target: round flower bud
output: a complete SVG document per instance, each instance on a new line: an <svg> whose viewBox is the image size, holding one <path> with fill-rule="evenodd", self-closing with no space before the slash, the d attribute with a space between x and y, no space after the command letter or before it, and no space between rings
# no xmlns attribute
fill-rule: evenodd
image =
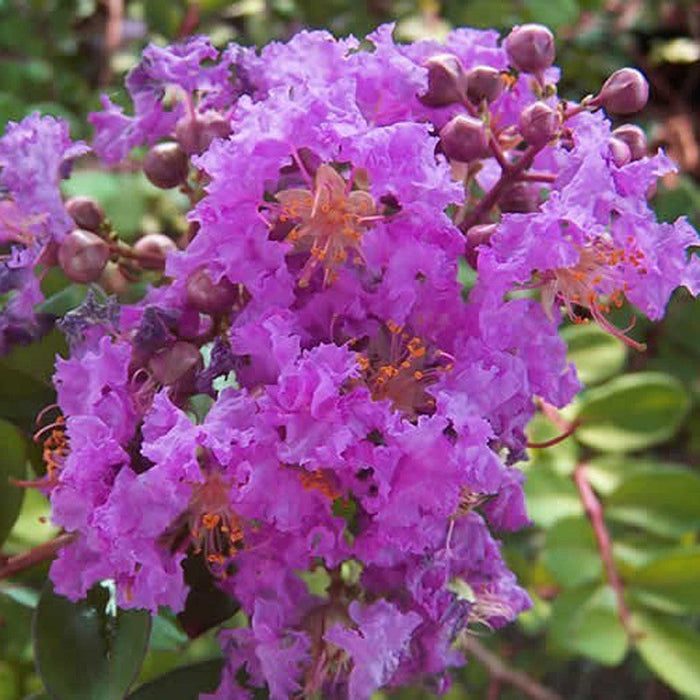
<svg viewBox="0 0 700 700"><path fill-rule="evenodd" d="M488 138L482 122L475 118L463 115L458 115L445 125L440 132L440 137L444 153L451 159L463 162L469 162L485 156L488 151Z"/></svg>
<svg viewBox="0 0 700 700"><path fill-rule="evenodd" d="M473 269L477 269L477 264L478 254L477 247L481 245L488 244L491 237L497 228L497 224L484 224L474 226L468 229L466 236L465 256L468 263Z"/></svg>
<svg viewBox="0 0 700 700"><path fill-rule="evenodd" d="M558 112L545 103L540 101L531 104L522 111L519 120L519 131L528 143L536 147L542 146L555 136L561 125L561 119Z"/></svg>
<svg viewBox="0 0 700 700"><path fill-rule="evenodd" d="M219 113L211 111L203 114L197 114L194 119L188 116L184 117L177 122L175 129L175 137L182 148L188 155L199 154L206 150L215 138L225 138L232 133L230 122Z"/></svg>
<svg viewBox="0 0 700 700"><path fill-rule="evenodd" d="M629 114L641 111L648 101L649 89L648 84L642 73L635 69L629 68L622 68L611 75L604 83L599 94L594 97L589 104L596 107L603 106L607 111L617 114Z"/></svg>
<svg viewBox="0 0 700 700"><path fill-rule="evenodd" d="M510 65L518 71L529 73L540 73L548 68L553 64L555 56L554 38L551 32L547 27L537 24L526 24L514 28L507 37L505 41L505 47Z"/></svg>
<svg viewBox="0 0 700 700"><path fill-rule="evenodd" d="M134 252L139 256L139 263L142 268L150 270L162 270L164 267L167 253L178 249L173 240L162 234L152 233L144 236L137 241L134 246Z"/></svg>
<svg viewBox="0 0 700 700"><path fill-rule="evenodd" d="M501 76L500 71L489 66L477 66L466 73L467 96L473 103L478 104L485 100L490 103L499 97L503 90L504 85Z"/></svg>
<svg viewBox="0 0 700 700"><path fill-rule="evenodd" d="M202 365L202 357L197 346L191 343L183 341L179 341L164 349L151 358L148 365L155 379L166 386L171 385L188 375L193 375Z"/></svg>
<svg viewBox="0 0 700 700"><path fill-rule="evenodd" d="M187 302L194 309L203 313L210 314L220 313L230 310L238 299L239 295L237 286L224 277L217 284L213 283L209 275L205 269L200 269L191 275L187 283Z"/></svg>
<svg viewBox="0 0 700 700"><path fill-rule="evenodd" d="M441 54L428 58L424 64L428 71L428 91L419 98L425 105L432 107L440 107L460 102L464 93L465 79L463 66L458 58L451 54Z"/></svg>
<svg viewBox="0 0 700 700"><path fill-rule="evenodd" d="M632 124L624 124L612 131L612 135L617 139L626 143L630 150L632 160L638 160L646 156L648 147L646 136L641 128Z"/></svg>
<svg viewBox="0 0 700 700"><path fill-rule="evenodd" d="M97 280L100 276L110 256L110 251L107 243L94 233L80 229L74 229L61 243L58 250L58 260L61 267L68 277L75 282L85 283Z"/></svg>
<svg viewBox="0 0 700 700"><path fill-rule="evenodd" d="M96 201L90 197L82 196L76 196L69 199L65 202L66 209L69 215L74 221L78 228L89 231L98 232L101 224L104 219L104 212Z"/></svg>
<svg viewBox="0 0 700 700"><path fill-rule="evenodd" d="M173 188L183 183L187 177L189 165L187 156L179 144L172 142L158 144L152 147L144 158L143 165L143 170L149 181L157 187L164 189Z"/></svg>
<svg viewBox="0 0 700 700"><path fill-rule="evenodd" d="M499 207L502 213L529 213L537 211L539 203L539 190L537 186L526 182L513 182L504 189L499 199Z"/></svg>
<svg viewBox="0 0 700 700"><path fill-rule="evenodd" d="M623 141L613 136L609 139L608 146L610 158L616 167L621 167L632 161L630 147Z"/></svg>

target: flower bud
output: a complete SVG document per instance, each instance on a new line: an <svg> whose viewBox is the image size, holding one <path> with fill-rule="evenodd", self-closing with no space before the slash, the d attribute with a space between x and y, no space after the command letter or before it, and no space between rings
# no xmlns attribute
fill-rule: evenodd
<svg viewBox="0 0 700 700"><path fill-rule="evenodd" d="M232 133L230 121L217 112L211 111L203 114L197 114L194 119L189 116L184 117L177 122L175 129L175 137L182 148L188 155L199 154L206 150L215 138L225 138Z"/></svg>
<svg viewBox="0 0 700 700"><path fill-rule="evenodd" d="M104 212L96 201L90 197L82 196L76 196L69 199L65 202L65 206L68 213L75 223L78 228L89 231L98 232L104 219Z"/></svg>
<svg viewBox="0 0 700 700"><path fill-rule="evenodd" d="M428 58L424 64L428 71L428 91L419 98L425 105L432 107L440 107L460 102L464 92L465 80L464 69L459 59L451 54L441 54Z"/></svg>
<svg viewBox="0 0 700 700"><path fill-rule="evenodd" d="M608 111L616 114L630 114L640 111L647 104L649 91L648 83L642 73L635 69L629 68L623 68L613 73L606 81L598 94L588 104L595 107L602 106Z"/></svg>
<svg viewBox="0 0 700 700"><path fill-rule="evenodd" d="M164 189L173 188L183 183L187 177L189 165L187 156L179 144L172 142L158 144L152 147L144 158L143 165L143 170L149 181L157 187Z"/></svg>
<svg viewBox="0 0 700 700"><path fill-rule="evenodd" d="M555 53L554 37L547 27L537 24L526 24L514 28L507 37L505 41L505 47L510 65L518 71L529 73L540 73L550 67L554 63Z"/></svg>
<svg viewBox="0 0 700 700"><path fill-rule="evenodd" d="M65 274L74 282L86 283L97 280L101 274L109 258L110 252L108 245L99 237L92 232L79 229L75 229L61 242L58 252L58 261Z"/></svg>
<svg viewBox="0 0 700 700"><path fill-rule="evenodd" d="M608 150L610 158L616 167L621 167L632 161L630 147L623 141L613 136L609 139L608 146Z"/></svg>
<svg viewBox="0 0 700 700"><path fill-rule="evenodd" d="M444 153L451 159L463 162L469 162L485 156L488 151L488 138L482 122L475 118L463 115L458 115L445 125L440 132L441 141Z"/></svg>
<svg viewBox="0 0 700 700"><path fill-rule="evenodd" d="M169 386L184 378L188 375L192 376L203 364L201 355L197 346L191 343L183 341L179 341L159 352L150 359L148 366L155 379L164 385Z"/></svg>
<svg viewBox="0 0 700 700"><path fill-rule="evenodd" d="M526 182L513 182L504 189L499 199L499 207L502 213L529 213L537 211L539 203L539 189L536 185Z"/></svg>
<svg viewBox="0 0 700 700"><path fill-rule="evenodd" d="M205 269L200 269L192 274L187 283L187 302L194 309L203 313L212 314L224 312L231 309L239 297L238 287L224 277L217 283L213 283L209 275Z"/></svg>
<svg viewBox="0 0 700 700"><path fill-rule="evenodd" d="M630 150L632 160L639 160L647 155L647 139L642 129L636 125L630 124L624 124L612 131L612 135L616 138L626 143Z"/></svg>
<svg viewBox="0 0 700 700"><path fill-rule="evenodd" d="M173 240L162 234L152 233L144 236L138 240L134 246L134 252L139 256L139 263L142 268L150 270L162 270L164 267L167 253L178 249Z"/></svg>
<svg viewBox="0 0 700 700"><path fill-rule="evenodd" d="M504 85L501 76L500 71L489 66L477 66L469 71L466 75L467 95L473 103L478 104L485 100L490 103L499 97L503 90Z"/></svg>
<svg viewBox="0 0 700 700"><path fill-rule="evenodd" d="M519 118L519 131L528 143L536 147L542 146L555 136L561 125L561 119L559 113L544 102L535 102L524 109Z"/></svg>
<svg viewBox="0 0 700 700"><path fill-rule="evenodd" d="M468 263L473 269L477 269L477 264L478 254L477 247L481 245L488 244L491 237L497 228L497 224L485 224L473 226L467 230L466 237L466 241L465 256Z"/></svg>

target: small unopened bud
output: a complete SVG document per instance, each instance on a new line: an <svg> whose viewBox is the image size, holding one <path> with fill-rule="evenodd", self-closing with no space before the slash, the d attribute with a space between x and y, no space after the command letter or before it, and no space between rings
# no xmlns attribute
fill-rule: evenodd
<svg viewBox="0 0 700 700"><path fill-rule="evenodd" d="M630 150L631 158L633 161L638 160L646 156L648 147L646 136L641 128L632 124L624 124L612 131L612 135L616 138L626 143Z"/></svg>
<svg viewBox="0 0 700 700"><path fill-rule="evenodd" d="M187 302L194 309L203 313L212 314L228 311L232 308L239 297L238 287L224 277L216 285L211 279L206 270L200 269L191 275L187 283Z"/></svg>
<svg viewBox="0 0 700 700"><path fill-rule="evenodd" d="M232 131L230 121L217 112L210 111L203 114L197 114L194 119L188 116L182 118L175 126L175 137L182 148L188 155L199 154L206 150L215 138L225 138L230 135Z"/></svg>
<svg viewBox="0 0 700 700"><path fill-rule="evenodd" d="M464 93L465 81L464 69L459 59L451 54L441 54L428 58L424 64L428 71L428 91L418 99L428 106L440 107L460 102Z"/></svg>
<svg viewBox="0 0 700 700"><path fill-rule="evenodd" d="M91 232L80 229L74 229L61 243L58 250L58 260L61 267L70 280L76 282L85 283L97 280L101 274L109 258L110 252L108 245L98 236Z"/></svg>
<svg viewBox="0 0 700 700"><path fill-rule="evenodd" d="M488 151L488 138L482 122L475 118L463 115L458 115L445 125L440 132L440 137L444 153L451 159L463 162L469 162L484 157Z"/></svg>
<svg viewBox="0 0 700 700"><path fill-rule="evenodd" d="M561 125L561 119L558 112L542 101L531 104L525 108L521 114L519 120L519 130L521 134L529 144L537 147L542 146L555 136Z"/></svg>
<svg viewBox="0 0 700 700"><path fill-rule="evenodd" d="M632 161L630 147L623 141L613 136L609 139L608 148L610 157L615 166L621 167Z"/></svg>
<svg viewBox="0 0 700 700"><path fill-rule="evenodd" d="M183 341L179 341L159 352L150 359L148 366L155 379L168 387L189 375L192 376L203 365L201 353L196 345Z"/></svg>
<svg viewBox="0 0 700 700"><path fill-rule="evenodd" d="M500 71L489 66L478 66L468 71L466 75L467 95L473 103L478 104L484 100L490 103L497 99L503 91L504 85Z"/></svg>
<svg viewBox="0 0 700 700"><path fill-rule="evenodd" d="M595 107L602 106L608 111L615 114L629 114L637 112L644 108L648 100L649 90L648 84L642 73L635 69L629 68L623 68L613 73L606 81L598 94L588 104Z"/></svg>
<svg viewBox="0 0 700 700"><path fill-rule="evenodd" d="M168 189L173 188L183 183L187 177L189 165L187 156L181 147L175 142L159 143L152 147L144 158L143 165L143 171L151 183L162 189Z"/></svg>
<svg viewBox="0 0 700 700"><path fill-rule="evenodd" d="M537 186L531 183L523 182L513 182L504 189L499 199L499 207L502 213L531 213L537 211L539 203L539 190Z"/></svg>
<svg viewBox="0 0 700 700"><path fill-rule="evenodd" d="M178 249L173 240L162 234L152 233L144 236L137 241L134 246L134 251L138 256L140 266L145 269L152 270L162 270L164 267L167 253Z"/></svg>
<svg viewBox="0 0 700 700"><path fill-rule="evenodd" d="M505 47L510 65L518 71L535 74L540 73L548 68L553 64L555 56L555 49L554 38L551 32L547 27L537 24L526 24L514 28L507 37L505 41Z"/></svg>
<svg viewBox="0 0 700 700"><path fill-rule="evenodd" d="M104 219L104 212L96 201L90 197L82 196L76 196L67 200L65 204L67 212L76 224L78 228L94 232L98 232L101 224Z"/></svg>
<svg viewBox="0 0 700 700"><path fill-rule="evenodd" d="M491 237L497 228L497 224L485 224L473 226L467 230L466 237L465 257L468 263L473 269L477 269L478 252L477 249L478 246L488 244Z"/></svg>

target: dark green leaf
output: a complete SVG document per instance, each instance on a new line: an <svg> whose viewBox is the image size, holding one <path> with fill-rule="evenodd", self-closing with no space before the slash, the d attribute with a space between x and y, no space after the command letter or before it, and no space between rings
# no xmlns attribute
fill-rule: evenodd
<svg viewBox="0 0 700 700"><path fill-rule="evenodd" d="M196 700L200 693L212 693L218 688L223 663L222 659L213 659L173 670L141 686L134 692L128 696L128 700L161 700L165 697L169 700Z"/></svg>
<svg viewBox="0 0 700 700"><path fill-rule="evenodd" d="M576 433L576 437L587 446L610 452L624 452L644 449L664 442L673 437L681 425L690 407L690 400L682 385L675 378L659 373L647 372L621 376L585 393L581 400L577 417L582 422Z"/></svg>
<svg viewBox="0 0 700 700"><path fill-rule="evenodd" d="M544 552L544 560L547 567L561 585L568 587L572 587L600 579L602 572L602 566L592 527L587 519L573 516L559 520L546 531L546 536Z"/></svg>
<svg viewBox="0 0 700 700"><path fill-rule="evenodd" d="M585 325L572 325L567 327L562 331L562 335L568 346L568 359L575 364L580 380L586 385L596 384L610 378L622 370L627 359L627 347L619 340L601 329L596 325L589 324Z"/></svg>
<svg viewBox="0 0 700 700"><path fill-rule="evenodd" d="M583 510L578 493L571 479L558 473L548 466L538 464L529 466L525 469L527 477L524 487L529 515L536 524L545 527L550 526L559 519L569 516L582 514Z"/></svg>
<svg viewBox="0 0 700 700"><path fill-rule="evenodd" d="M46 687L53 696L68 700L118 700L122 698L137 675L146 652L151 624L148 612L132 610L112 610L113 603L106 588L99 586L93 588L86 600L74 603L54 593L49 580L44 589L35 613L33 628L37 668Z"/></svg>
<svg viewBox="0 0 700 700"><path fill-rule="evenodd" d="M14 479L20 480L26 477L26 456L25 441L18 429L6 421L0 420L0 445L2 449L0 453L0 545L3 544L19 515L26 490L13 484L9 480Z"/></svg>
<svg viewBox="0 0 700 700"><path fill-rule="evenodd" d="M700 634L677 621L667 617L646 612L636 612L633 618L634 628L642 635L636 642L636 648L646 663L662 680L679 693L692 698L700 698Z"/></svg>

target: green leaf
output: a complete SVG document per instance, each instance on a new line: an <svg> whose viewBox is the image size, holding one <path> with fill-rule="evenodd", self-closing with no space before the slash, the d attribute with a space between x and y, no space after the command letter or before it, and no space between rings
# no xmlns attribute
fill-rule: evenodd
<svg viewBox="0 0 700 700"><path fill-rule="evenodd" d="M617 665L624 659L628 646L628 637L618 617L617 604L614 592L610 586L585 585L565 591L556 598L551 610L551 617L548 640L555 647L573 654L580 654L606 665Z"/></svg>
<svg viewBox="0 0 700 700"><path fill-rule="evenodd" d="M565 328L561 334L568 346L568 359L575 364L578 375L583 384L587 386L605 381L622 370L627 358L627 346L618 339L593 324L585 325L571 325Z"/></svg>
<svg viewBox="0 0 700 700"><path fill-rule="evenodd" d="M678 614L686 612L700 612L700 546L670 552L627 575L627 580L632 590L654 598L656 602L655 606L667 604L665 608Z"/></svg>
<svg viewBox="0 0 700 700"><path fill-rule="evenodd" d="M652 532L671 537L679 537L700 527L700 476L689 470L659 464L655 471L646 471L626 477L609 496L606 503L606 515L611 519L644 528Z"/></svg>
<svg viewBox="0 0 700 700"><path fill-rule="evenodd" d="M690 407L690 400L682 385L675 379L662 373L646 372L621 376L610 381L604 385L590 390L583 395L579 404L578 419L582 422L576 433L578 440L590 447L611 452L624 452L644 449L664 442L672 438L680 427Z"/></svg>
<svg viewBox="0 0 700 700"><path fill-rule="evenodd" d="M36 610L33 624L37 669L49 693L55 697L76 700L121 700L139 672L147 647L151 623L148 612L132 610L111 610L114 602L105 586L97 586L90 591L86 600L75 603L54 593L51 582L47 581Z"/></svg>
<svg viewBox="0 0 700 700"><path fill-rule="evenodd" d="M639 611L633 615L633 625L641 636L636 642L636 648L645 662L662 680L679 693L692 698L700 698L700 634L670 618Z"/></svg>
<svg viewBox="0 0 700 700"><path fill-rule="evenodd" d="M166 697L170 700L193 700L201 693L213 693L219 685L223 661L218 658L175 669L141 686L134 692L128 696L128 700L161 700Z"/></svg>
<svg viewBox="0 0 700 700"><path fill-rule="evenodd" d="M570 436L560 442L544 448L529 448L530 464L528 465L533 471L542 467L547 467L561 475L568 476L572 473L579 459L579 447L574 437ZM561 435L562 430L544 416L538 412L527 426L528 441L535 444L544 443Z"/></svg>
<svg viewBox="0 0 700 700"><path fill-rule="evenodd" d="M6 421L0 420L0 444L2 448L0 455L0 546L4 543L15 522L19 515L26 490L10 483L10 479L26 479L26 455L25 442L19 430Z"/></svg>
<svg viewBox="0 0 700 700"><path fill-rule="evenodd" d="M551 468L543 465L535 464L525 467L527 478L524 485L528 513L535 523L543 527L549 527L559 519L569 516L582 514L583 510L578 493L571 479L558 473Z"/></svg>
<svg viewBox="0 0 700 700"><path fill-rule="evenodd" d="M560 584L566 587L572 587L600 579L602 572L602 566L593 531L589 522L586 518L573 516L559 520L546 531L546 536L544 552L544 559L546 566Z"/></svg>
<svg viewBox="0 0 700 700"><path fill-rule="evenodd" d="M149 648L157 650L172 650L179 649L185 646L188 640L187 635L181 630L173 616L167 612L160 612L157 616L153 618L153 622Z"/></svg>
<svg viewBox="0 0 700 700"><path fill-rule="evenodd" d="M557 0L555 3L550 0L524 0L524 5L529 15L528 19L532 22L536 22L545 24L554 30L564 25L571 25L577 20L579 13L579 8L576 0Z"/></svg>

